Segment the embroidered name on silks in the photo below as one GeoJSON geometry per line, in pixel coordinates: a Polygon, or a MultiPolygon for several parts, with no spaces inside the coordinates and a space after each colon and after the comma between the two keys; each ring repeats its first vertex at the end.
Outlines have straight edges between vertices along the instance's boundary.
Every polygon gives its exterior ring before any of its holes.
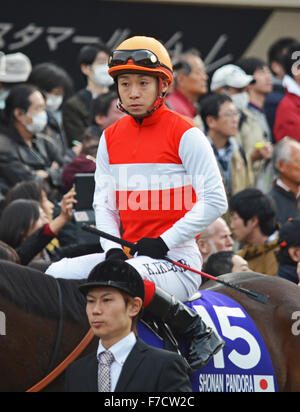
{"type": "Polygon", "coordinates": [[[194,373],[191,379],[192,383],[193,391],[198,392],[278,392],[278,386],[272,362],[267,348],[256,326],[252,320],[242,307],[236,302],[226,296],[215,292],[203,290],[201,299],[196,300],[187,304],[195,310],[209,326],[213,327],[223,338],[226,342],[225,347],[204,367],[194,373]]]}
{"type": "MultiPolygon", "coordinates": [[[[186,271],[185,269],[181,268],[170,263],[165,261],[159,261],[157,262],[153,262],[146,264],[145,262],[143,265],[147,271],[150,276],[153,275],[157,275],[164,274],[171,271],[178,273],[177,272],[181,273],[186,271]]],[[[188,265],[186,261],[183,259],[181,259],[177,262],[184,264],[184,265],[188,265]]]]}

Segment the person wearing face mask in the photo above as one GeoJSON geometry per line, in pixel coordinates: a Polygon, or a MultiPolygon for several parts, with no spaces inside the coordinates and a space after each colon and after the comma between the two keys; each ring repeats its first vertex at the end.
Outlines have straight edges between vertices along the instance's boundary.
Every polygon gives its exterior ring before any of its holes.
{"type": "Polygon", "coordinates": [[[29,85],[21,85],[13,88],[6,102],[5,114],[6,126],[0,129],[0,173],[8,188],[13,186],[20,181],[29,180],[43,180],[49,185],[49,189],[59,189],[61,186],[61,177],[63,161],[60,152],[50,138],[42,133],[47,124],[47,114],[45,110],[45,101],[41,93],[35,86],[29,85]]]}
{"type": "Polygon", "coordinates": [[[85,46],[81,49],[78,57],[78,61],[82,75],[84,78],[87,86],[75,93],[71,98],[67,100],[62,109],[63,117],[63,123],[69,147],[72,147],[74,140],[80,141],[86,128],[91,125],[91,111],[93,100],[99,96],[108,92],[111,85],[113,85],[113,81],[108,72],[108,62],[110,51],[105,45],[97,45],[85,46]]]}
{"type": "Polygon", "coordinates": [[[37,86],[45,97],[48,121],[44,132],[52,138],[57,146],[60,150],[62,155],[65,159],[65,164],[69,163],[76,155],[73,151],[69,150],[62,123],[62,112],[61,110],[64,100],[73,95],[73,81],[67,72],[63,68],[52,63],[42,63],[33,67],[31,74],[28,79],[28,83],[37,86]]]}
{"type": "Polygon", "coordinates": [[[260,189],[267,193],[271,189],[273,177],[272,168],[269,171],[271,164],[270,160],[272,157],[272,146],[267,140],[258,122],[255,117],[248,108],[250,98],[246,87],[255,82],[253,75],[248,75],[238,66],[232,64],[228,64],[216,70],[212,76],[211,85],[211,91],[225,94],[230,96],[234,104],[239,110],[241,114],[238,133],[235,137],[238,142],[244,149],[250,165],[251,165],[256,186],[259,186],[259,178],[263,172],[266,181],[265,185],[261,183],[260,189]],[[268,168],[268,173],[265,172],[268,168]]]}
{"type": "Polygon", "coordinates": [[[74,89],[73,81],[67,72],[63,68],[52,63],[41,63],[34,67],[27,82],[38,87],[45,97],[48,122],[44,132],[52,138],[59,149],[64,159],[64,164],[67,165],[76,157],[77,153],[69,148],[62,122],[62,106],[64,101],[74,94],[74,89]]]}

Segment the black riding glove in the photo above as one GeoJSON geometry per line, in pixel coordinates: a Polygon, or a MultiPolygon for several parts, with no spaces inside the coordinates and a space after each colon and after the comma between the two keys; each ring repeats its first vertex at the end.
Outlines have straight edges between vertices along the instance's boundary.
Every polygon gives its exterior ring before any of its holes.
{"type": "Polygon", "coordinates": [[[113,248],[109,250],[108,250],[107,254],[106,252],[105,259],[108,260],[121,260],[125,261],[129,259],[123,250],[124,249],[117,248],[113,248]]]}
{"type": "Polygon", "coordinates": [[[159,237],[157,238],[143,238],[138,241],[135,246],[131,248],[130,253],[133,257],[137,251],[139,256],[140,255],[148,256],[155,259],[160,259],[164,258],[169,250],[169,249],[163,240],[159,237]]]}

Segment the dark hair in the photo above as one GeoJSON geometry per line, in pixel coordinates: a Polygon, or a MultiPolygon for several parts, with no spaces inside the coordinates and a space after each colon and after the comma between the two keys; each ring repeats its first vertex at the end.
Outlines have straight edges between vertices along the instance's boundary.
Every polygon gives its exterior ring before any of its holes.
{"type": "MultiPolygon", "coordinates": [[[[132,318],[132,323],[131,330],[135,330],[134,329],[142,317],[144,313],[144,302],[140,311],[136,316],[132,318]]],[[[123,297],[125,304],[126,309],[128,305],[131,299],[132,301],[133,297],[120,290],[119,291],[120,293],[123,297]]]]}
{"type": "Polygon", "coordinates": [[[216,93],[212,93],[208,95],[202,100],[201,101],[201,108],[200,113],[206,129],[208,129],[207,121],[206,120],[208,116],[211,116],[215,118],[218,118],[221,106],[225,103],[228,102],[232,102],[232,99],[228,96],[224,94],[216,93]]]}
{"type": "Polygon", "coordinates": [[[20,263],[20,259],[17,253],[14,249],[4,242],[0,241],[0,260],[4,260],[9,261],[15,263],[20,263]]]}
{"type": "Polygon", "coordinates": [[[111,51],[108,47],[101,43],[99,43],[99,44],[83,46],[80,51],[78,57],[78,63],[80,67],[82,64],[87,65],[92,65],[94,62],[98,53],[101,52],[107,53],[108,57],[111,53],[111,51]]]}
{"type": "Polygon", "coordinates": [[[280,265],[287,265],[297,267],[297,262],[294,261],[290,256],[289,251],[289,247],[281,247],[275,252],[276,258],[277,260],[280,265]]]}
{"type": "Polygon", "coordinates": [[[300,218],[291,218],[284,223],[280,229],[278,242],[279,246],[279,250],[276,254],[277,259],[280,264],[285,264],[293,266],[297,266],[297,262],[296,262],[290,257],[289,250],[292,247],[300,247],[300,218]]]}
{"type": "Polygon", "coordinates": [[[103,130],[97,125],[92,125],[87,128],[84,132],[83,136],[82,137],[82,148],[81,153],[86,155],[95,156],[98,149],[100,139],[103,132],[103,130]]]}
{"type": "Polygon", "coordinates": [[[262,69],[267,66],[268,66],[266,62],[259,58],[254,57],[250,57],[248,58],[244,58],[239,60],[237,64],[237,65],[245,71],[247,75],[252,75],[254,74],[256,70],[262,69]]]}
{"type": "Polygon", "coordinates": [[[118,96],[116,92],[107,92],[109,93],[102,94],[93,100],[92,107],[92,121],[95,125],[95,116],[99,115],[100,114],[105,116],[109,115],[108,114],[112,101],[118,98],[118,96]]]}
{"type": "Polygon", "coordinates": [[[189,76],[192,72],[193,71],[192,67],[188,61],[190,57],[197,57],[201,58],[201,53],[196,48],[192,48],[178,56],[174,58],[173,62],[174,80],[175,87],[177,87],[178,82],[177,80],[177,76],[178,74],[182,74],[186,76],[189,76]]]}
{"type": "Polygon", "coordinates": [[[300,65],[299,61],[300,45],[300,43],[298,42],[292,45],[284,56],[283,59],[283,66],[286,72],[289,76],[293,77],[293,68],[296,63],[298,63],[298,68],[298,70],[300,65]],[[295,55],[296,51],[297,52],[298,52],[296,58],[295,55]],[[298,62],[297,61],[298,58],[298,62]]]}
{"type": "Polygon", "coordinates": [[[85,129],[82,139],[82,143],[91,141],[92,140],[100,140],[103,130],[97,125],[92,125],[85,129]]]}
{"type": "Polygon", "coordinates": [[[270,47],[268,51],[268,61],[270,66],[272,62],[276,62],[282,64],[283,58],[286,53],[291,46],[298,41],[294,38],[290,37],[284,37],[286,38],[281,38],[274,42],[270,47]]]}
{"type": "Polygon", "coordinates": [[[41,90],[43,94],[51,92],[54,89],[58,87],[62,87],[64,91],[65,96],[64,97],[65,99],[72,95],[74,90],[74,86],[72,78],[69,75],[64,69],[57,65],[49,62],[50,63],[42,63],[35,66],[32,71],[29,77],[28,82],[36,86],[41,90]]]}
{"type": "Polygon", "coordinates": [[[12,88],[6,100],[6,105],[4,111],[6,124],[11,124],[15,121],[14,111],[17,107],[26,113],[30,107],[31,103],[29,99],[32,94],[39,90],[37,87],[29,84],[22,84],[12,88]]]}
{"type": "Polygon", "coordinates": [[[7,193],[3,202],[3,209],[11,203],[16,200],[21,199],[34,200],[40,203],[42,202],[42,194],[44,190],[43,183],[39,181],[25,181],[17,184],[11,189],[7,193]]]}
{"type": "Polygon", "coordinates": [[[249,220],[254,217],[257,217],[259,221],[259,226],[261,230],[264,235],[269,236],[274,233],[278,226],[276,217],[277,213],[275,203],[273,199],[259,190],[254,188],[248,188],[236,194],[231,198],[230,203],[230,209],[231,213],[236,212],[246,225],[249,220]]]}
{"type": "Polygon", "coordinates": [[[203,267],[203,271],[213,276],[219,276],[227,273],[231,273],[233,268],[233,258],[235,254],[233,251],[220,251],[222,252],[215,253],[209,256],[209,257],[203,267]]]}
{"type": "Polygon", "coordinates": [[[27,200],[19,199],[21,200],[16,200],[9,204],[4,210],[1,217],[0,222],[0,239],[15,249],[20,246],[35,222],[39,220],[40,214],[40,206],[38,202],[33,200],[27,200]]]}
{"type": "Polygon", "coordinates": [[[187,76],[189,76],[192,71],[190,64],[183,59],[182,58],[177,60],[176,60],[174,64],[173,65],[173,69],[176,74],[181,73],[187,76]]]}

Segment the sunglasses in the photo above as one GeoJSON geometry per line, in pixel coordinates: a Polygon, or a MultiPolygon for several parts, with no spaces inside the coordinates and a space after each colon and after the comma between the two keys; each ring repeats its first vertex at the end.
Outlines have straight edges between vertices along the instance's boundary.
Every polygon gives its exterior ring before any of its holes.
{"type": "Polygon", "coordinates": [[[139,50],[118,50],[114,51],[109,60],[109,67],[111,68],[115,66],[124,65],[128,62],[129,59],[132,59],[135,64],[139,66],[150,68],[155,68],[161,65],[158,58],[154,53],[149,50],[137,49],[139,50]]]}

